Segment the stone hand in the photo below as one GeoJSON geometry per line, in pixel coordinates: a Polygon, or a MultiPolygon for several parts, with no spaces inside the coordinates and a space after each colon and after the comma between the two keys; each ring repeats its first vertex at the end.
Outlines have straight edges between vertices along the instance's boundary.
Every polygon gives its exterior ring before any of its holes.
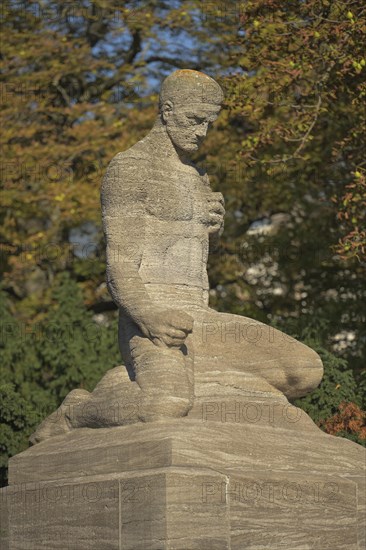
{"type": "Polygon", "coordinates": [[[225,212],[224,205],[224,199],[223,195],[219,192],[211,192],[207,199],[208,200],[209,216],[209,233],[211,234],[219,232],[223,226],[224,222],[224,216],[225,212]]]}
{"type": "Polygon", "coordinates": [[[193,318],[185,312],[177,310],[167,310],[163,311],[155,312],[149,318],[140,323],[140,326],[143,334],[152,340],[154,344],[160,347],[174,347],[178,348],[182,346],[188,334],[192,332],[193,326],[193,318]]]}

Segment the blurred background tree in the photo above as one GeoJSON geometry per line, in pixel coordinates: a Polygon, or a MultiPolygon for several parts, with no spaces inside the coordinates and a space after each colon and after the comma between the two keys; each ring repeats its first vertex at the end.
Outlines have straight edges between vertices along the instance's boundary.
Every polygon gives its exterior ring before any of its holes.
{"type": "MultiPolygon", "coordinates": [[[[252,317],[274,325],[304,341],[311,341],[323,355],[327,373],[318,391],[299,402],[323,428],[339,434],[329,419],[353,407],[365,408],[366,381],[364,363],[366,342],[365,315],[365,222],[366,206],[364,145],[365,111],[365,8],[362,0],[317,0],[189,1],[141,1],[112,3],[106,0],[72,2],[3,0],[2,43],[0,64],[2,152],[1,262],[3,312],[1,370],[5,384],[1,389],[4,424],[0,444],[6,458],[25,447],[26,436],[72,387],[92,387],[105,371],[120,362],[116,344],[116,311],[106,289],[104,248],[98,193],[103,172],[114,154],[131,146],[148,132],[157,114],[158,89],[163,78],[178,67],[205,71],[219,81],[227,95],[224,108],[195,160],[206,167],[215,190],[222,190],[226,200],[226,226],[219,250],[210,258],[211,307],[252,317]],[[35,339],[38,326],[57,329],[58,339],[43,328],[35,339]],[[85,339],[86,330],[96,329],[97,339],[85,339]],[[72,342],[68,329],[76,325],[72,342]]],[[[341,434],[364,442],[363,415],[355,423],[349,422],[341,434]]]]}

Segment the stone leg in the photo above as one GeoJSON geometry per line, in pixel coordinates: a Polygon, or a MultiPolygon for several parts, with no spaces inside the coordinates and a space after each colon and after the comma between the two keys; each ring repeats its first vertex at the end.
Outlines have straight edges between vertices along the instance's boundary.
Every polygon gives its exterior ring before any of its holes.
{"type": "Polygon", "coordinates": [[[49,416],[39,425],[37,429],[30,437],[29,442],[33,445],[51,437],[63,434],[68,432],[74,428],[83,426],[84,424],[81,416],[74,413],[89,401],[91,394],[85,390],[76,389],[70,392],[66,397],[58,409],[49,416]]]}
{"type": "Polygon", "coordinates": [[[131,378],[136,381],[141,390],[139,418],[144,421],[151,421],[169,417],[180,417],[186,415],[193,405],[193,360],[192,351],[185,345],[178,349],[172,348],[158,347],[141,333],[138,327],[130,320],[125,318],[121,315],[120,320],[119,339],[121,351],[131,378]]]}
{"type": "Polygon", "coordinates": [[[285,394],[288,398],[293,399],[307,394],[317,387],[322,379],[323,371],[321,359],[315,351],[282,332],[260,322],[241,316],[216,312],[211,309],[205,310],[188,311],[195,319],[192,340],[195,356],[195,380],[209,371],[243,371],[264,381],[285,394]]]}
{"type": "Polygon", "coordinates": [[[65,433],[77,428],[99,428],[126,425],[140,421],[142,408],[142,391],[136,382],[131,381],[124,366],[119,366],[107,371],[91,394],[85,390],[73,390],[66,397],[58,409],[44,420],[30,438],[30,443],[33,445],[51,437],[65,433]]]}

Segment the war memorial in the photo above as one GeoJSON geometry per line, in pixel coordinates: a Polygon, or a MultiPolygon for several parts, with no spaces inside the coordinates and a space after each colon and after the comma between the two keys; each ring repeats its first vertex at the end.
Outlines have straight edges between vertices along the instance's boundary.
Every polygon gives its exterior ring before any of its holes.
{"type": "Polygon", "coordinates": [[[215,248],[224,229],[224,200],[221,193],[212,191],[208,175],[190,160],[222,108],[223,92],[213,78],[192,70],[177,70],[162,82],[158,114],[151,132],[131,148],[116,155],[109,165],[102,184],[101,197],[103,224],[107,249],[107,283],[111,295],[119,310],[119,343],[124,365],[108,370],[92,393],[77,388],[71,392],[59,408],[41,424],[31,438],[31,448],[9,460],[9,486],[2,490],[3,521],[8,523],[8,550],[108,550],[225,550],[263,549],[312,550],[360,550],[365,548],[365,450],[357,443],[323,433],[304,411],[292,405],[292,400],[312,392],[319,384],[324,370],[317,352],[272,327],[246,317],[215,311],[209,307],[208,254],[215,248]]]}

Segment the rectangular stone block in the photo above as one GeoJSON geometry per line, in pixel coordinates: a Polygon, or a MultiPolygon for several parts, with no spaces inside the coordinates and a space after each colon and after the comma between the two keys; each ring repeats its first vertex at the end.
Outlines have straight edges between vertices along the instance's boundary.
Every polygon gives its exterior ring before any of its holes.
{"type": "Polygon", "coordinates": [[[358,550],[362,548],[358,530],[360,518],[358,514],[357,484],[353,481],[337,476],[320,476],[310,471],[307,475],[302,472],[247,471],[228,472],[230,480],[226,498],[230,501],[230,514],[232,535],[231,542],[231,550],[247,549],[256,550],[267,548],[287,548],[317,550],[358,550]]]}
{"type": "Polygon", "coordinates": [[[344,439],[326,435],[317,428],[311,432],[227,422],[226,416],[223,422],[181,420],[95,430],[81,429],[66,435],[52,438],[12,458],[9,471],[11,483],[8,488],[9,520],[9,550],[89,549],[160,550],[236,549],[263,550],[267,548],[293,550],[365,550],[365,451],[362,447],[344,439]]]}
{"type": "Polygon", "coordinates": [[[9,464],[9,483],[48,480],[89,475],[102,475],[146,468],[165,467],[171,465],[171,437],[151,438],[144,441],[124,441],[124,437],[117,437],[124,432],[119,428],[113,430],[107,429],[102,430],[83,429],[69,434],[64,444],[59,444],[59,438],[54,438],[47,442],[47,446],[40,444],[10,459],[9,464]]]}
{"type": "Polygon", "coordinates": [[[213,471],[174,469],[159,470],[110,476],[87,476],[79,479],[26,483],[9,486],[3,493],[3,500],[10,510],[9,550],[72,550],[166,550],[230,549],[230,534],[228,504],[219,500],[202,503],[202,487],[206,484],[220,484],[226,482],[226,477],[213,471]]]}
{"type": "Polygon", "coordinates": [[[144,423],[108,429],[79,429],[63,436],[55,437],[9,459],[9,484],[17,483],[79,477],[139,470],[173,466],[181,466],[220,469],[224,466],[240,469],[250,464],[253,469],[264,470],[270,462],[272,470],[307,470],[310,463],[312,470],[328,476],[330,467],[331,473],[350,476],[359,473],[360,460],[364,461],[364,450],[359,445],[356,451],[351,450],[355,444],[341,438],[327,435],[317,428],[309,435],[300,431],[261,426],[179,419],[174,421],[148,424],[144,423]]]}

